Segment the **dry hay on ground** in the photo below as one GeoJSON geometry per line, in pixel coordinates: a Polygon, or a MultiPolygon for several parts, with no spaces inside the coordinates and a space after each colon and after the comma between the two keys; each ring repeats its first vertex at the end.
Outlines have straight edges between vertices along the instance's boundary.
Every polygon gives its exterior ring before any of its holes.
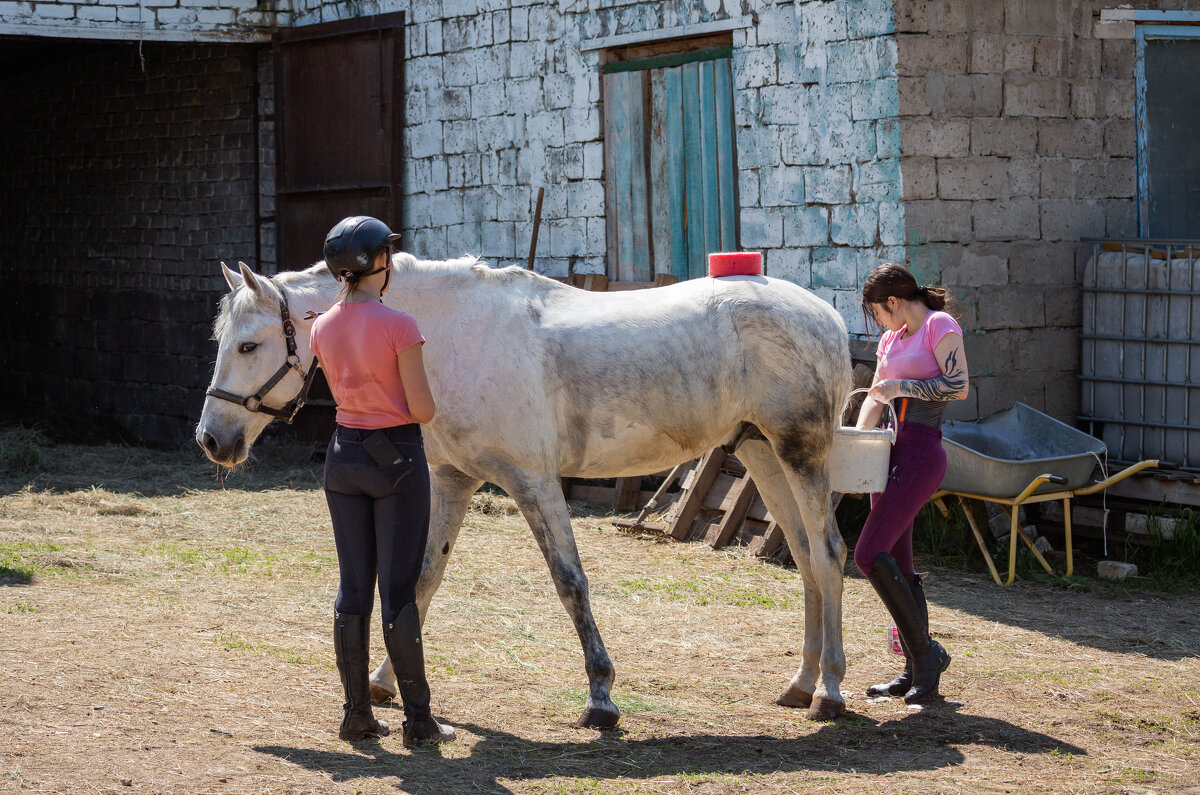
{"type": "MultiPolygon", "coordinates": [[[[858,694],[900,665],[883,650],[886,617],[864,580],[848,576],[845,591],[848,715],[822,726],[771,703],[798,665],[802,592],[796,571],[757,561],[742,553],[621,534],[602,517],[584,514],[574,521],[597,619],[617,669],[615,699],[624,712],[619,732],[575,729],[586,690],[581,651],[532,538],[506,498],[482,494],[463,531],[427,623],[427,651],[437,713],[458,726],[460,740],[436,750],[405,751],[396,737],[352,746],[335,738],[341,700],[329,629],[336,582],[335,556],[311,448],[260,447],[260,460],[222,482],[193,452],[159,453],[126,448],[59,446],[46,451],[47,474],[6,478],[0,487],[0,792],[294,793],[363,792],[673,793],[1088,792],[1187,791],[1200,772],[1200,622],[1200,597],[1132,594],[1105,585],[1085,594],[1027,581],[1002,590],[980,572],[936,571],[928,585],[934,631],[956,658],[943,683],[944,699],[916,711],[895,700],[873,703],[858,694]]],[[[398,724],[401,711],[388,707],[380,716],[398,724]]]]}

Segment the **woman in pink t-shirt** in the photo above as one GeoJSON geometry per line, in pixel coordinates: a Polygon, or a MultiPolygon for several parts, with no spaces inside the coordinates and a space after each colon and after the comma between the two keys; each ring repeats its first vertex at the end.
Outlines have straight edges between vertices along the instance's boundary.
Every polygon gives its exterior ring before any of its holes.
{"type": "Polygon", "coordinates": [[[337,426],[327,450],[323,484],[331,516],[341,581],[335,603],[334,643],[337,666],[346,697],[339,736],[348,741],[388,735],[388,725],[373,718],[368,671],[370,623],[377,575],[385,644],[397,677],[406,719],[403,726],[403,745],[452,740],[455,732],[432,717],[421,642],[421,626],[415,591],[425,552],[430,511],[430,483],[419,423],[431,422],[436,410],[421,357],[423,338],[414,319],[381,303],[392,273],[392,248],[399,237],[378,219],[360,216],[345,219],[331,230],[324,245],[325,265],[344,286],[338,303],[314,322],[310,342],[337,403],[337,426]]]}
{"type": "Polygon", "coordinates": [[[892,682],[868,687],[868,696],[901,695],[911,704],[937,692],[940,675],[950,664],[950,655],[929,635],[927,605],[920,576],[914,571],[912,547],[913,522],[917,513],[942,482],[947,466],[940,427],[946,403],[968,396],[968,372],[961,328],[945,310],[948,294],[943,288],[919,286],[912,273],[902,266],[890,263],[879,266],[867,277],[862,294],[863,311],[885,330],[877,347],[876,378],[860,411],[857,428],[876,428],[886,406],[891,405],[898,430],[890,461],[890,477],[883,493],[871,496],[872,508],[854,551],[855,562],[871,583],[895,621],[906,656],[906,670],[892,682]]]}

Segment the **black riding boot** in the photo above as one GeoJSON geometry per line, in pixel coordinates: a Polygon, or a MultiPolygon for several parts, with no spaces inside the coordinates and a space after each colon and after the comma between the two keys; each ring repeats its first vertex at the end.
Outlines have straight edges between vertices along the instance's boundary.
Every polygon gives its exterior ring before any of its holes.
{"type": "Polygon", "coordinates": [[[406,747],[426,743],[449,742],[455,738],[455,731],[450,727],[440,723],[432,717],[430,706],[430,690],[425,673],[419,613],[415,603],[408,603],[391,623],[385,626],[384,637],[386,646],[398,683],[406,719],[403,725],[403,742],[406,747]]]}
{"type": "Polygon", "coordinates": [[[922,610],[923,598],[918,598],[916,592],[924,593],[919,586],[915,590],[907,578],[902,575],[890,553],[882,553],[874,560],[869,580],[891,615],[898,629],[907,657],[911,685],[903,697],[906,703],[915,703],[937,692],[941,672],[949,666],[951,658],[940,645],[929,637],[927,621],[927,606],[922,610]]]}
{"type": "Polygon", "coordinates": [[[359,740],[388,735],[389,731],[387,724],[374,718],[371,707],[369,675],[369,648],[370,616],[335,613],[334,640],[336,664],[345,693],[344,715],[339,732],[339,737],[344,740],[359,740]]]}
{"type": "MultiPolygon", "coordinates": [[[[911,659],[903,638],[901,638],[901,645],[904,649],[905,657],[905,667],[903,672],[890,682],[867,687],[866,694],[871,697],[890,696],[901,696],[908,692],[912,685],[912,672],[911,659]]],[[[923,589],[922,578],[920,574],[915,574],[907,578],[918,607],[922,630],[928,636],[928,611],[927,602],[923,589]]],[[[930,639],[931,644],[935,647],[935,654],[945,655],[944,650],[937,641],[930,639]]]]}

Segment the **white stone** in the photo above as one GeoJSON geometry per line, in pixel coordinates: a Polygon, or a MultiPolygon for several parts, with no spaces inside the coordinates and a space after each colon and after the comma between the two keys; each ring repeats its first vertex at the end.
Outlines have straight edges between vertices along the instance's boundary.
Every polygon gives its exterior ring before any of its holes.
{"type": "Polygon", "coordinates": [[[1138,576],[1138,571],[1137,566],[1133,564],[1117,561],[1105,560],[1098,563],[1097,568],[1098,574],[1102,579],[1117,580],[1123,580],[1130,576],[1138,576]]]}

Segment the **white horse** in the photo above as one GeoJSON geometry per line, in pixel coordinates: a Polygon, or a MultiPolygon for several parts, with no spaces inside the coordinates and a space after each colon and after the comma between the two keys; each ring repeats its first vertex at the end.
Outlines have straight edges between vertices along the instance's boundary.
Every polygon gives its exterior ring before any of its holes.
{"type": "MultiPolygon", "coordinates": [[[[424,430],[434,498],[428,544],[416,595],[422,618],[436,590],[473,494],[486,481],[498,484],[516,501],[536,539],[583,646],[590,693],[579,726],[615,726],[620,713],[609,697],[615,673],[592,614],[587,587],[559,478],[601,478],[663,471],[721,445],[742,442],[736,451],[783,531],[804,582],[805,607],[802,663],[777,703],[807,708],[811,720],[833,719],[845,711],[840,685],[845,669],[841,630],[842,571],[847,550],[833,518],[826,460],[851,383],[847,330],[831,306],[793,283],[759,276],[697,279],[651,290],[599,293],[583,291],[516,267],[493,269],[473,257],[431,263],[400,253],[385,303],[414,315],[427,340],[423,355],[439,414],[424,430]]],[[[309,360],[310,312],[323,312],[335,303],[339,287],[322,262],[303,271],[260,277],[240,262],[240,274],[221,264],[232,292],[222,299],[214,329],[218,352],[213,382],[195,436],[211,460],[229,467],[240,463],[273,416],[287,415],[295,406],[279,407],[300,392],[309,360]]],[[[373,688],[392,695],[397,691],[389,660],[372,677],[373,688]]]]}

